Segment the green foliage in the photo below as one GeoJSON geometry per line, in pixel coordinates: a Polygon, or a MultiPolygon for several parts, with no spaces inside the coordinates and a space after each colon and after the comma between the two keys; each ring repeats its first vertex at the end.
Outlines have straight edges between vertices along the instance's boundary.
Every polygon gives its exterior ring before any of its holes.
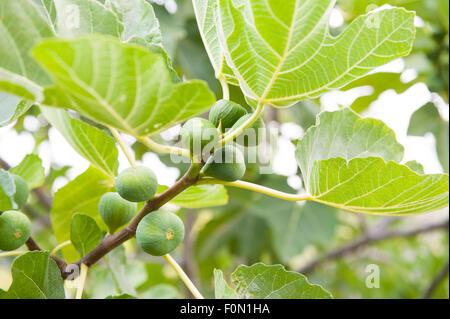
{"type": "Polygon", "coordinates": [[[102,232],[93,218],[87,215],[77,213],[72,216],[70,236],[70,240],[73,245],[81,256],[84,256],[88,253],[99,244],[102,238],[102,232]]]}
{"type": "Polygon", "coordinates": [[[238,295],[242,298],[259,299],[328,299],[332,298],[331,294],[319,286],[309,283],[305,276],[298,273],[287,271],[280,265],[274,265],[270,266],[260,263],[249,266],[239,266],[231,276],[231,280],[237,287],[235,292],[230,288],[224,280],[222,272],[215,272],[216,288],[217,296],[224,298],[232,298],[238,295]]]}
{"type": "Polygon", "coordinates": [[[31,234],[31,222],[26,215],[18,211],[6,211],[0,214],[0,250],[11,251],[21,247],[28,239],[31,234]]]}
{"type": "Polygon", "coordinates": [[[49,252],[41,252],[35,251],[26,253],[15,260],[11,268],[13,282],[8,291],[4,294],[0,294],[0,299],[64,299],[65,295],[61,276],[59,268],[51,258],[49,252]]]}
{"type": "MultiPolygon", "coordinates": [[[[198,209],[199,208],[212,207],[226,205],[228,202],[228,195],[226,189],[221,185],[200,185],[191,187],[171,200],[170,202],[182,208],[198,209]]],[[[168,186],[158,186],[158,192],[159,194],[168,189],[168,186]]]]}
{"type": "MultiPolygon", "coordinates": [[[[243,146],[247,147],[251,147],[255,146],[260,145],[265,141],[266,134],[266,130],[264,121],[260,118],[259,118],[239,136],[236,138],[237,143],[243,146]]],[[[241,126],[253,115],[247,114],[242,117],[235,123],[231,129],[231,131],[238,129],[241,126]]]]}
{"type": "Polygon", "coordinates": [[[13,174],[12,176],[14,180],[15,188],[14,201],[16,204],[18,209],[22,208],[26,203],[28,199],[29,195],[29,190],[27,184],[27,183],[21,176],[15,175],[13,174]]]}
{"type": "Polygon", "coordinates": [[[147,253],[156,256],[161,256],[169,253],[176,249],[183,240],[185,231],[183,222],[181,220],[178,216],[170,212],[159,211],[155,211],[146,216],[139,224],[136,233],[136,237],[139,247],[147,253]]]}
{"type": "Polygon", "coordinates": [[[243,155],[241,151],[233,146],[227,145],[222,148],[214,152],[214,154],[209,158],[204,167],[204,173],[208,176],[216,178],[220,180],[230,182],[235,181],[240,179],[244,176],[246,169],[245,160],[243,155]]]}
{"type": "Polygon", "coordinates": [[[135,167],[131,167],[121,172],[116,179],[116,188],[121,197],[128,201],[133,202],[141,202],[146,201],[150,199],[155,195],[158,186],[156,177],[152,170],[146,167],[142,166],[137,166],[135,167]]]}
{"type": "Polygon", "coordinates": [[[22,160],[20,164],[14,167],[9,170],[10,173],[19,176],[24,180],[25,180],[28,187],[28,189],[32,189],[36,188],[40,186],[44,183],[44,169],[42,166],[42,161],[37,155],[33,154],[29,154],[22,160]]]}
{"type": "Polygon", "coordinates": [[[126,224],[134,217],[137,211],[137,203],[130,202],[122,198],[118,193],[108,192],[102,196],[99,202],[99,212],[102,219],[108,227],[111,234],[115,233],[117,229],[126,224]]]}

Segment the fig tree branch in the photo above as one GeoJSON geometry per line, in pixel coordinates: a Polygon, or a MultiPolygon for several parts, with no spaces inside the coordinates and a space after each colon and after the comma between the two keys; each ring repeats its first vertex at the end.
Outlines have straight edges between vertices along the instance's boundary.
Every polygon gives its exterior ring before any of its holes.
{"type": "Polygon", "coordinates": [[[423,297],[425,299],[430,299],[439,285],[446,277],[449,272],[449,259],[436,275],[428,288],[425,293],[423,297]]]}
{"type": "Polygon", "coordinates": [[[299,269],[297,271],[303,274],[307,274],[326,261],[334,260],[351,253],[363,247],[382,241],[395,238],[412,237],[424,233],[431,232],[437,230],[448,230],[449,224],[449,220],[444,221],[431,224],[408,230],[376,231],[368,231],[366,235],[354,241],[344,245],[320,257],[299,269]]]}

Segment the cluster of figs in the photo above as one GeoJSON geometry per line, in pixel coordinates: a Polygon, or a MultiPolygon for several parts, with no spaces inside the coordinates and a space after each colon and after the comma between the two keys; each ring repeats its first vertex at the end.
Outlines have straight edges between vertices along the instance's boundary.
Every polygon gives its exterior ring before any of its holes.
{"type": "MultiPolygon", "coordinates": [[[[241,179],[246,171],[244,155],[235,145],[226,145],[217,150],[212,151],[219,141],[222,135],[241,126],[251,116],[245,108],[238,104],[225,100],[220,100],[212,108],[209,114],[209,120],[201,118],[193,118],[184,124],[181,131],[181,139],[184,147],[194,155],[210,154],[202,170],[203,175],[229,182],[241,179]]],[[[151,169],[143,166],[133,166],[121,172],[116,179],[115,184],[116,192],[108,192],[101,197],[98,206],[100,216],[112,234],[131,221],[137,212],[139,203],[151,200],[157,192],[158,186],[157,178],[151,169]]],[[[175,213],[159,210],[147,215],[140,221],[136,230],[136,239],[139,247],[147,253],[156,256],[160,256],[170,253],[183,241],[185,232],[182,220],[175,213]]],[[[17,249],[27,241],[31,232],[31,224],[29,218],[19,211],[6,211],[0,214],[0,250],[8,251],[17,249]]],[[[15,201],[20,208],[26,203],[29,193],[26,182],[19,176],[14,175],[16,187],[16,196],[15,201]]],[[[260,118],[248,128],[256,135],[264,129],[264,123],[260,118]]],[[[239,143],[244,147],[256,146],[257,137],[252,139],[245,139],[239,143]]]]}

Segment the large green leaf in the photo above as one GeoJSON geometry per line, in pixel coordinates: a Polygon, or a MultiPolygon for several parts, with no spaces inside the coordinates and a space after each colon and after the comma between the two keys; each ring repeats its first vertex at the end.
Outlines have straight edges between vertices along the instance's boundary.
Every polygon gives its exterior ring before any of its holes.
{"type": "Polygon", "coordinates": [[[220,41],[228,63],[233,70],[246,97],[253,101],[280,106],[288,106],[304,98],[316,97],[328,90],[339,88],[360,77],[372,70],[410,52],[415,34],[414,21],[414,13],[398,8],[379,10],[362,16],[356,19],[336,38],[330,35],[328,29],[329,17],[336,0],[286,0],[281,2],[276,0],[254,0],[248,1],[218,0],[217,25],[220,41]]]}
{"type": "Polygon", "coordinates": [[[117,175],[118,164],[118,151],[113,138],[103,131],[71,117],[67,111],[59,109],[45,107],[41,107],[41,111],[53,126],[58,129],[60,133],[64,136],[69,144],[81,155],[85,158],[93,165],[101,170],[106,174],[113,177],[117,175]]]}
{"type": "MultiPolygon", "coordinates": [[[[204,185],[202,186],[192,186],[182,193],[174,198],[170,202],[180,207],[194,209],[199,208],[219,206],[226,205],[228,201],[228,195],[226,189],[221,185],[208,186],[204,185]]],[[[159,186],[158,193],[161,193],[169,188],[165,186],[159,186]]]]}
{"type": "Polygon", "coordinates": [[[376,157],[368,158],[356,158],[349,161],[342,158],[335,158],[315,162],[312,168],[308,190],[313,200],[343,209],[358,212],[376,214],[391,214],[400,215],[424,213],[434,211],[448,206],[449,198],[449,178],[447,174],[419,175],[408,167],[391,161],[386,163],[382,158],[376,157]]]}
{"type": "MultiPolygon", "coordinates": [[[[114,183],[114,179],[93,167],[90,168],[56,192],[53,205],[51,211],[51,216],[52,225],[56,238],[61,243],[70,240],[70,233],[72,220],[72,216],[76,213],[82,213],[91,217],[95,220],[102,230],[107,230],[106,226],[101,219],[98,213],[98,202],[103,194],[112,190],[114,183]]],[[[74,247],[71,245],[63,248],[64,255],[69,263],[77,260],[79,256],[74,247]]]]}
{"type": "Polygon", "coordinates": [[[83,34],[99,33],[116,37],[120,37],[125,26],[120,23],[116,14],[97,1],[93,0],[41,0],[53,25],[53,27],[57,35],[63,37],[71,37],[83,34]]]}
{"type": "Polygon", "coordinates": [[[343,209],[358,212],[377,214],[410,214],[430,212],[448,206],[448,175],[419,175],[408,167],[397,163],[403,156],[403,147],[396,141],[394,132],[380,121],[372,119],[362,119],[347,108],[336,112],[326,112],[319,115],[317,126],[311,127],[297,145],[296,157],[305,182],[305,186],[309,199],[343,209]]]}
{"type": "Polygon", "coordinates": [[[45,175],[44,174],[44,169],[42,165],[42,160],[37,155],[33,154],[29,154],[22,160],[20,164],[12,168],[8,171],[12,174],[18,175],[22,177],[27,183],[29,189],[33,189],[42,185],[44,182],[45,175]]]}
{"type": "Polygon", "coordinates": [[[260,263],[249,266],[239,266],[231,276],[232,281],[237,287],[237,291],[240,298],[263,299],[328,299],[332,298],[331,294],[318,285],[311,284],[304,275],[297,273],[285,270],[283,266],[279,265],[267,265],[260,263]]]}
{"type": "Polygon", "coordinates": [[[102,233],[95,220],[91,217],[87,215],[77,213],[72,216],[70,236],[72,245],[74,246],[80,255],[80,256],[84,256],[97,246],[100,242],[102,238],[102,233]]]}
{"type": "Polygon", "coordinates": [[[380,120],[368,118],[363,119],[351,110],[346,108],[335,112],[324,112],[319,114],[316,125],[310,128],[298,144],[297,148],[296,155],[306,186],[309,187],[310,181],[311,169],[315,161],[339,157],[349,160],[358,157],[368,157],[372,156],[384,158],[387,162],[388,160],[401,161],[403,157],[404,149],[396,140],[395,133],[380,120]]]}
{"type": "Polygon", "coordinates": [[[216,17],[215,16],[217,4],[217,0],[193,0],[193,5],[199,29],[201,35],[207,52],[216,74],[217,79],[218,78],[222,77],[232,84],[239,85],[239,83],[235,77],[231,68],[226,64],[224,52],[220,44],[215,21],[216,17]]]}
{"type": "Polygon", "coordinates": [[[215,298],[218,299],[238,299],[238,295],[236,291],[231,288],[225,280],[224,277],[223,272],[220,270],[216,269],[215,268],[214,273],[215,298]]]}
{"type": "Polygon", "coordinates": [[[49,252],[35,251],[28,252],[14,260],[11,268],[13,281],[8,291],[4,294],[0,294],[0,299],[64,299],[65,295],[63,281],[60,270],[57,265],[50,256],[49,252]]]}
{"type": "Polygon", "coordinates": [[[56,86],[45,90],[45,105],[70,108],[100,123],[111,126],[135,136],[146,136],[163,130],[177,123],[204,112],[214,103],[214,96],[205,83],[198,81],[179,83],[172,83],[170,72],[163,57],[134,45],[123,44],[113,39],[100,36],[94,36],[70,40],[53,39],[43,42],[34,49],[34,55],[47,69],[55,79],[56,86]]]}
{"type": "Polygon", "coordinates": [[[23,76],[40,85],[47,85],[52,82],[42,67],[34,60],[30,54],[31,50],[40,39],[54,36],[44,9],[30,0],[17,0],[13,1],[0,1],[0,57],[0,67],[18,75],[23,76]]]}

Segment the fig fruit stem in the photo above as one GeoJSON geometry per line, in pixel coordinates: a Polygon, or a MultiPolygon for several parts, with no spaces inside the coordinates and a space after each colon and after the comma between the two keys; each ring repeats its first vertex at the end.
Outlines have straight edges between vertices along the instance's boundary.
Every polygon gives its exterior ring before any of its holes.
{"type": "Polygon", "coordinates": [[[58,245],[51,251],[50,255],[52,256],[56,256],[57,252],[61,250],[63,248],[71,244],[71,243],[70,239],[69,241],[66,241],[58,245]]]}
{"type": "Polygon", "coordinates": [[[221,75],[218,79],[221,85],[222,89],[223,98],[224,100],[228,100],[230,99],[230,95],[228,83],[226,81],[221,75]]]}
{"type": "Polygon", "coordinates": [[[189,290],[196,299],[205,299],[181,267],[171,255],[167,254],[162,256],[167,262],[174,270],[189,290]]]}
{"type": "Polygon", "coordinates": [[[10,257],[19,256],[27,252],[25,251],[9,251],[11,252],[6,252],[0,253],[0,258],[6,257],[10,257]]]}
{"type": "Polygon", "coordinates": [[[125,143],[120,135],[120,134],[116,129],[112,127],[108,127],[112,134],[115,139],[124,153],[131,166],[136,166],[134,155],[132,153],[130,149],[125,143]]]}
{"type": "Polygon", "coordinates": [[[83,264],[81,264],[81,272],[80,274],[78,286],[76,294],[76,299],[82,299],[82,296],[86,280],[89,267],[83,264]]]}
{"type": "Polygon", "coordinates": [[[226,186],[234,187],[248,190],[260,193],[277,198],[290,201],[299,201],[312,200],[311,196],[304,194],[291,194],[275,190],[270,188],[255,184],[243,181],[228,182],[222,181],[212,178],[203,178],[196,184],[220,184],[226,186]]]}
{"type": "Polygon", "coordinates": [[[177,147],[159,144],[148,137],[138,137],[137,139],[151,150],[152,150],[159,153],[165,153],[170,154],[177,155],[189,158],[191,157],[190,151],[186,149],[177,147]]]}
{"type": "Polygon", "coordinates": [[[264,103],[260,102],[259,102],[256,109],[255,110],[252,114],[253,115],[239,127],[225,134],[223,138],[219,141],[218,145],[218,149],[219,148],[234,140],[234,139],[240,135],[254,123],[261,115],[264,109],[264,103]]]}

